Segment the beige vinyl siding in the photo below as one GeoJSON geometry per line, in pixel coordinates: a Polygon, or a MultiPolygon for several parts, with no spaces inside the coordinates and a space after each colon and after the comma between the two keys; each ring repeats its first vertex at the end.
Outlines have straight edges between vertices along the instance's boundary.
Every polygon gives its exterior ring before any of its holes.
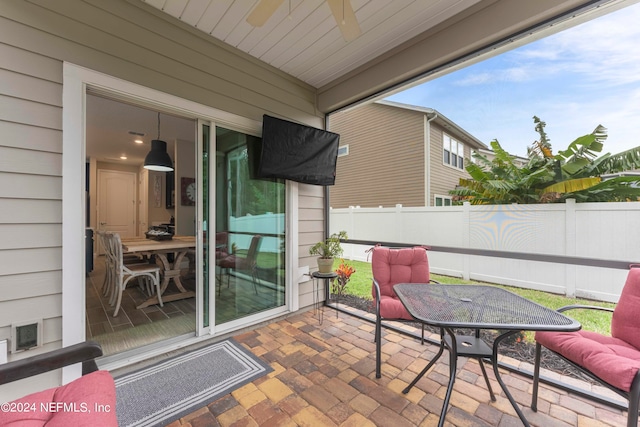
{"type": "MultiPolygon", "coordinates": [[[[324,187],[320,186],[304,184],[298,184],[299,202],[299,248],[299,260],[301,266],[306,265],[310,266],[310,271],[317,271],[317,266],[316,257],[309,255],[309,249],[317,242],[324,239],[324,187]]],[[[305,281],[299,285],[299,303],[301,308],[311,306],[314,300],[313,284],[312,281],[305,281]]],[[[324,293],[320,292],[321,298],[324,299],[324,293]]],[[[320,286],[324,286],[323,282],[320,286]]]]}
{"type": "MultiPolygon", "coordinates": [[[[445,165],[443,159],[443,127],[432,124],[431,129],[431,199],[428,206],[434,206],[434,195],[449,196],[449,191],[454,189],[458,184],[461,177],[470,178],[466,170],[455,168],[449,165],[445,165]]],[[[453,133],[449,133],[451,137],[465,144],[464,151],[464,156],[465,166],[469,162],[470,150],[469,146],[461,139],[457,139],[457,136],[453,133]]]]}
{"type": "MultiPolygon", "coordinates": [[[[10,323],[44,317],[44,348],[10,356],[20,358],[61,345],[61,298],[62,146],[62,69],[65,61],[173,95],[261,122],[263,114],[270,114],[318,127],[323,127],[323,117],[315,108],[315,89],[221,43],[141,2],[120,0],[13,0],[0,2],[0,118],[0,230],[22,236],[3,243],[0,250],[0,339],[8,338],[10,323]]],[[[308,262],[308,246],[320,237],[323,224],[317,212],[323,209],[323,195],[316,188],[307,190],[302,186],[298,203],[300,207],[300,266],[308,262]]],[[[302,308],[308,297],[301,292],[300,299],[302,308]]]]}
{"type": "MultiPolygon", "coordinates": [[[[61,129],[54,129],[34,126],[28,123],[25,124],[16,122],[8,121],[14,118],[14,113],[10,111],[13,108],[15,99],[7,97],[6,102],[0,101],[0,113],[4,121],[0,121],[0,134],[3,138],[0,142],[0,146],[7,147],[14,147],[54,153],[62,153],[62,133],[61,129]]],[[[31,119],[23,114],[20,119],[27,121],[31,119]]],[[[1,94],[0,99],[4,99],[1,94]]]]}
{"type": "Polygon", "coordinates": [[[10,325],[16,322],[43,319],[43,346],[38,352],[58,347],[61,336],[61,284],[62,159],[62,75],[60,62],[16,47],[0,43],[0,79],[3,83],[0,87],[0,185],[0,234],[3,238],[0,244],[0,333],[0,339],[11,337],[10,325]]]}
{"type": "Polygon", "coordinates": [[[107,74],[246,117],[259,120],[264,113],[277,114],[303,122],[323,123],[314,108],[315,89],[221,43],[141,2],[86,0],[69,0],[52,2],[45,0],[0,2],[0,15],[11,19],[0,19],[0,40],[6,43],[19,45],[28,50],[103,72],[107,74]]]}
{"type": "Polygon", "coordinates": [[[424,114],[416,112],[378,104],[368,104],[349,111],[341,112],[331,115],[329,123],[329,130],[340,134],[340,145],[349,145],[349,155],[337,158],[336,185],[330,188],[330,205],[334,208],[343,208],[351,206],[372,207],[401,205],[406,206],[424,206],[424,114]]]}

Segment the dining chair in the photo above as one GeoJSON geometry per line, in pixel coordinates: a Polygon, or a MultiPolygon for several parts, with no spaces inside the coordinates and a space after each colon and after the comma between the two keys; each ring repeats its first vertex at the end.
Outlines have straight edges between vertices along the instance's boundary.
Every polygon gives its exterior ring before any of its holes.
{"type": "Polygon", "coordinates": [[[114,282],[110,299],[110,304],[115,306],[113,317],[116,317],[121,306],[122,299],[122,295],[129,281],[134,278],[141,278],[146,280],[140,283],[142,289],[142,283],[147,283],[146,290],[149,294],[156,293],[159,305],[163,306],[160,289],[160,269],[157,265],[148,263],[140,264],[125,264],[123,260],[123,252],[121,239],[119,233],[106,233],[108,248],[109,249],[107,253],[110,265],[113,270],[114,282]]]}
{"type": "MultiPolygon", "coordinates": [[[[376,378],[381,378],[381,339],[382,319],[405,322],[415,322],[415,320],[408,312],[394,291],[393,286],[399,283],[438,283],[430,279],[430,274],[427,253],[425,247],[401,248],[390,248],[377,245],[371,249],[371,258],[373,278],[372,289],[372,295],[375,303],[376,311],[375,339],[376,345],[376,378]]],[[[422,343],[424,343],[424,325],[422,325],[422,343]]]]}
{"type": "MultiPolygon", "coordinates": [[[[104,256],[104,261],[105,269],[103,282],[100,288],[104,297],[112,295],[116,280],[115,265],[111,262],[111,258],[106,254],[111,249],[108,245],[112,244],[108,241],[110,234],[114,233],[102,230],[98,230],[96,233],[98,244],[104,256]]],[[[141,254],[123,254],[123,262],[127,265],[149,263],[141,254]]]]}
{"type": "Polygon", "coordinates": [[[99,229],[96,233],[98,244],[99,249],[98,253],[103,253],[105,261],[104,263],[105,267],[105,271],[102,286],[101,284],[101,289],[103,296],[109,295],[111,291],[111,286],[114,282],[113,269],[111,265],[110,258],[107,253],[109,249],[108,246],[111,243],[108,243],[108,238],[105,231],[99,229]]]}
{"type": "MultiPolygon", "coordinates": [[[[109,304],[113,306],[117,298],[117,292],[118,286],[117,284],[118,274],[117,270],[118,266],[114,259],[113,248],[114,243],[113,238],[114,232],[109,232],[101,231],[98,235],[104,250],[104,257],[105,273],[102,288],[103,295],[109,299],[109,304]]],[[[128,262],[123,256],[123,262],[126,263],[128,262]]]]}
{"type": "Polygon", "coordinates": [[[632,264],[630,268],[625,284],[615,309],[595,306],[573,305],[562,307],[556,311],[562,312],[578,309],[607,311],[612,312],[611,335],[607,336],[595,332],[583,330],[572,332],[536,332],[535,337],[536,342],[531,410],[537,411],[537,407],[541,354],[541,347],[543,346],[596,381],[626,399],[628,404],[627,427],[637,427],[640,407],[640,317],[637,312],[640,305],[640,265],[632,264]]]}
{"type": "Polygon", "coordinates": [[[218,295],[220,295],[222,284],[222,271],[226,271],[227,281],[227,287],[229,287],[230,279],[230,270],[232,269],[243,272],[247,272],[251,275],[255,293],[258,294],[257,285],[258,280],[257,271],[257,257],[262,239],[262,235],[254,235],[251,240],[246,256],[241,256],[237,254],[231,254],[218,261],[218,265],[221,270],[221,275],[218,282],[218,295]]]}

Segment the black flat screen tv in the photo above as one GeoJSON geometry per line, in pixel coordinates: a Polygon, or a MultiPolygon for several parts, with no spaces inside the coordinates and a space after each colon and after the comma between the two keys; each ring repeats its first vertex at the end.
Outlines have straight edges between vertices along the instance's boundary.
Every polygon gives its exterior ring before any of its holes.
{"type": "Polygon", "coordinates": [[[339,135],[331,132],[264,115],[263,120],[262,148],[258,171],[258,178],[278,178],[287,179],[302,183],[317,185],[334,185],[339,141],[339,135]]]}

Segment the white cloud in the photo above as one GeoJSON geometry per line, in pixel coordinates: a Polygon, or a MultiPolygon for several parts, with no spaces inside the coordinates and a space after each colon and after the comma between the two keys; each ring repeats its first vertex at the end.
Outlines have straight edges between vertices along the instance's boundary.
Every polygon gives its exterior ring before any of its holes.
{"type": "Polygon", "coordinates": [[[524,82],[530,80],[532,77],[530,68],[526,67],[508,67],[510,68],[497,69],[493,72],[489,73],[490,72],[473,73],[453,82],[454,85],[459,86],[475,86],[484,85],[502,82],[524,82]]]}
{"type": "Polygon", "coordinates": [[[638,46],[640,42],[640,26],[636,23],[640,22],[640,6],[636,4],[569,29],[548,37],[517,51],[517,55],[523,60],[543,61],[543,66],[547,66],[547,60],[555,64],[556,69],[579,74],[589,82],[615,85],[640,81],[640,50],[638,46]]]}
{"type": "Polygon", "coordinates": [[[477,73],[468,76],[453,83],[458,86],[469,86],[486,84],[491,82],[495,80],[495,76],[491,73],[477,73]]]}
{"type": "Polygon", "coordinates": [[[513,154],[526,155],[526,147],[538,138],[532,119],[534,114],[547,122],[547,131],[555,150],[563,149],[577,137],[590,133],[599,123],[608,128],[609,136],[604,145],[604,152],[617,153],[639,146],[640,87],[640,17],[640,3],[617,11],[453,73],[443,78],[441,86],[437,80],[425,84],[425,90],[418,86],[394,97],[399,101],[438,109],[469,132],[487,144],[497,138],[503,147],[513,154]],[[427,87],[439,88],[439,91],[426,91],[427,87]]]}

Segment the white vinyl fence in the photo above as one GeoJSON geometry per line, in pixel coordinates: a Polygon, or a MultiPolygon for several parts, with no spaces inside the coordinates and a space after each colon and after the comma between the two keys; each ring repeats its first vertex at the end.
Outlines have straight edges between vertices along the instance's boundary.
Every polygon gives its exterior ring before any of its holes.
{"type": "MultiPolygon", "coordinates": [[[[640,203],[578,203],[570,199],[566,204],[510,205],[472,206],[431,207],[361,208],[330,209],[330,231],[346,230],[350,239],[473,249],[506,251],[533,254],[553,255],[640,263],[640,203]]],[[[513,259],[430,251],[428,255],[432,273],[534,289],[603,301],[617,302],[627,274],[628,270],[513,259]]],[[[367,262],[366,246],[345,244],[345,258],[367,262]]]]}
{"type": "Polygon", "coordinates": [[[253,234],[260,234],[264,236],[260,245],[260,252],[265,252],[280,253],[282,243],[284,238],[285,222],[285,216],[282,212],[277,214],[271,213],[267,213],[260,215],[248,215],[241,217],[231,217],[229,223],[231,232],[229,238],[229,248],[234,243],[239,248],[247,249],[249,247],[253,234]],[[274,234],[280,234],[282,237],[275,237],[274,234]]]}

